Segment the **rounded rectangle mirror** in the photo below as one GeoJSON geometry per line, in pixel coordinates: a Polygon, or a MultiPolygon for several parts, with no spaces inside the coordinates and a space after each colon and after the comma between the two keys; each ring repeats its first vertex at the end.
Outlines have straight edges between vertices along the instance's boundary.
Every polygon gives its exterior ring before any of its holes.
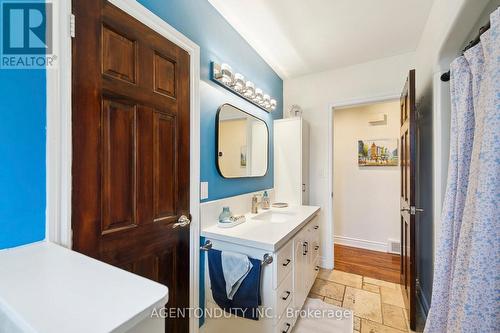
{"type": "Polygon", "coordinates": [[[248,113],[229,104],[224,104],[219,107],[216,119],[217,157],[217,167],[220,174],[225,178],[262,177],[267,173],[268,167],[268,159],[269,131],[266,123],[262,120],[248,113]]]}

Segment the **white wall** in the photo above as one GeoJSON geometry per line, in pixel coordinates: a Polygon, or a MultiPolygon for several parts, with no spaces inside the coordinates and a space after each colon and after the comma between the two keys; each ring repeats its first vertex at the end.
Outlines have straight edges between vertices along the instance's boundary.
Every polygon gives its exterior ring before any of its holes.
{"type": "Polygon", "coordinates": [[[327,211],[331,201],[330,185],[328,181],[329,175],[329,154],[329,119],[332,106],[386,98],[399,96],[403,87],[408,71],[414,66],[414,53],[409,53],[330,71],[284,80],[284,115],[290,108],[292,104],[299,104],[303,109],[303,118],[310,124],[310,169],[309,173],[310,183],[310,204],[322,206],[323,212],[320,217],[323,230],[327,230],[322,236],[322,256],[333,266],[333,222],[329,219],[327,211]]]}
{"type": "Polygon", "coordinates": [[[386,252],[388,239],[399,241],[400,237],[400,198],[399,194],[400,176],[400,166],[391,166],[359,167],[357,162],[358,154],[358,139],[398,139],[400,130],[399,119],[399,100],[388,102],[335,110],[333,122],[334,144],[334,219],[335,243],[386,252]],[[373,116],[381,113],[387,115],[387,123],[382,125],[372,125],[368,122],[373,116]]]}

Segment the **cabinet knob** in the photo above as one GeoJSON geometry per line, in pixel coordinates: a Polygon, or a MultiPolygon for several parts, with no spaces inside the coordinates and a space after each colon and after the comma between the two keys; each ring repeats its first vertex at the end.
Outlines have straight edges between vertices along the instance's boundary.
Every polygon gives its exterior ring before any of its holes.
{"type": "Polygon", "coordinates": [[[315,230],[319,229],[319,225],[317,225],[315,226],[314,227],[315,230]]]}
{"type": "Polygon", "coordinates": [[[291,261],[290,259],[287,259],[282,265],[285,267],[289,265],[291,261]]]}
{"type": "Polygon", "coordinates": [[[286,328],[285,330],[282,330],[282,333],[288,333],[288,332],[290,329],[291,325],[288,323],[285,324],[286,328]]]}

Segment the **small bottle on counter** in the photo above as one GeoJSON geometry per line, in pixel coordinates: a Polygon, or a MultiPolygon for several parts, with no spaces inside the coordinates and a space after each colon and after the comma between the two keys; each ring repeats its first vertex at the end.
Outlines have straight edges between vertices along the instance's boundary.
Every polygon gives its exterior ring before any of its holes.
{"type": "Polygon", "coordinates": [[[264,191],[261,204],[262,209],[269,209],[270,207],[270,198],[267,191],[264,191]]]}
{"type": "Polygon", "coordinates": [[[231,216],[232,218],[232,214],[229,208],[230,207],[223,207],[223,209],[219,216],[219,222],[222,223],[232,223],[231,216]]]}

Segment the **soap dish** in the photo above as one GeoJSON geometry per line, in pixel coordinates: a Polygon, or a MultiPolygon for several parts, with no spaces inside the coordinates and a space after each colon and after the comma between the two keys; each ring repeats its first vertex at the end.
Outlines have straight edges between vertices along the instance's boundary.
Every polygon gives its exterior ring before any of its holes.
{"type": "Polygon", "coordinates": [[[278,202],[275,203],[274,204],[273,202],[272,207],[279,208],[284,208],[288,207],[288,203],[278,202]]]}
{"type": "Polygon", "coordinates": [[[227,222],[221,223],[222,222],[217,222],[218,227],[223,228],[230,228],[236,226],[245,222],[246,220],[245,216],[243,215],[239,215],[241,216],[234,216],[230,218],[231,220],[231,222],[227,222]]]}

